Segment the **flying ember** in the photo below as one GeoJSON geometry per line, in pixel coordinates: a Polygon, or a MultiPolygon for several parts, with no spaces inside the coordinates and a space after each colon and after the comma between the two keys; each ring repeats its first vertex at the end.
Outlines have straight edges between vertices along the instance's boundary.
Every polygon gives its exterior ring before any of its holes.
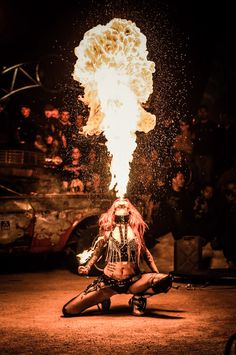
{"type": "Polygon", "coordinates": [[[154,128],[156,123],[156,117],[144,109],[142,105],[147,101],[153,90],[152,75],[155,71],[155,63],[147,59],[146,38],[133,22],[123,19],[114,18],[105,26],[99,25],[86,32],[83,39],[75,50],[77,60],[74,69],[73,77],[84,86],[84,97],[80,98],[90,109],[89,117],[86,125],[83,129],[85,135],[98,135],[103,132],[107,140],[106,144],[111,157],[111,178],[110,190],[115,186],[118,198],[124,196],[128,182],[130,166],[136,146],[136,131],[148,132],[154,128]]]}

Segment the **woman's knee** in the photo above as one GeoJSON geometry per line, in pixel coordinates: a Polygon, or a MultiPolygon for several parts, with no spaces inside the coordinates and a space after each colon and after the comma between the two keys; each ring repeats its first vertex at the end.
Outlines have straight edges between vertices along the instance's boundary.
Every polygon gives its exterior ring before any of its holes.
{"type": "Polygon", "coordinates": [[[165,293],[169,291],[169,290],[172,286],[173,277],[171,275],[161,274],[156,273],[152,275],[154,276],[153,277],[151,285],[152,290],[157,294],[160,293],[165,293]]]}
{"type": "MultiPolygon", "coordinates": [[[[63,315],[66,317],[72,316],[74,314],[73,309],[74,309],[76,305],[77,306],[79,302],[78,301],[81,296],[84,293],[82,293],[78,295],[69,300],[63,307],[62,310],[63,315]]],[[[81,312],[76,312],[76,314],[78,314],[81,312]]]]}

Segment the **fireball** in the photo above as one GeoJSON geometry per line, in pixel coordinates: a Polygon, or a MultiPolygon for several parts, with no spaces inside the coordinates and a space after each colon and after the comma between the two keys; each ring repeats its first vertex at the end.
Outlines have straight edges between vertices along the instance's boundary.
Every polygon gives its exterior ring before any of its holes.
{"type": "Polygon", "coordinates": [[[148,132],[154,128],[156,123],[156,117],[143,109],[143,104],[147,101],[153,90],[152,75],[155,71],[155,63],[147,59],[148,53],[146,47],[146,37],[134,23],[128,20],[115,18],[106,25],[99,25],[86,32],[83,39],[75,50],[77,60],[74,69],[73,77],[84,86],[84,97],[79,97],[89,108],[89,117],[86,126],[82,129],[85,135],[98,135],[103,132],[107,140],[106,144],[111,157],[111,180],[110,189],[115,187],[118,198],[125,195],[129,177],[130,165],[133,158],[133,153],[136,147],[136,131],[148,132]]]}

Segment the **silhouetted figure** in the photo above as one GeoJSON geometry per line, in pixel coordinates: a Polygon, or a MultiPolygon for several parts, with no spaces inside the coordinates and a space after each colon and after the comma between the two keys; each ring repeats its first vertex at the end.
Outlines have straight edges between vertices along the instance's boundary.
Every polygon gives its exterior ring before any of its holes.
{"type": "Polygon", "coordinates": [[[20,114],[18,117],[17,121],[15,134],[17,143],[20,148],[25,149],[34,149],[34,140],[35,142],[37,128],[35,118],[32,113],[32,110],[30,106],[26,104],[22,104],[20,107],[20,114]]]}
{"type": "Polygon", "coordinates": [[[165,188],[167,189],[158,190],[154,193],[153,193],[149,202],[147,217],[146,221],[149,225],[149,229],[146,233],[145,238],[146,242],[149,247],[153,244],[155,244],[155,239],[171,231],[173,236],[176,240],[186,235],[191,235],[194,227],[193,210],[193,201],[191,195],[188,190],[185,189],[185,177],[184,172],[180,169],[172,170],[172,176],[170,176],[170,185],[165,188]]]}
{"type": "Polygon", "coordinates": [[[208,107],[205,105],[201,105],[198,110],[198,115],[194,118],[193,131],[193,157],[196,174],[196,178],[199,185],[200,186],[205,183],[212,183],[214,176],[215,163],[216,149],[216,125],[212,119],[211,121],[208,107]]]}

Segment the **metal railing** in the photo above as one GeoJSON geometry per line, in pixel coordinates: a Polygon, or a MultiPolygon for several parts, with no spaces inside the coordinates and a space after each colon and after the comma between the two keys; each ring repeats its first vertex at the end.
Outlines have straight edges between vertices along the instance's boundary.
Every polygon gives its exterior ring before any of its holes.
{"type": "Polygon", "coordinates": [[[44,156],[42,153],[38,152],[29,151],[17,150],[0,150],[0,165],[3,166],[23,166],[27,167],[36,166],[43,166],[45,162],[44,156]]]}

